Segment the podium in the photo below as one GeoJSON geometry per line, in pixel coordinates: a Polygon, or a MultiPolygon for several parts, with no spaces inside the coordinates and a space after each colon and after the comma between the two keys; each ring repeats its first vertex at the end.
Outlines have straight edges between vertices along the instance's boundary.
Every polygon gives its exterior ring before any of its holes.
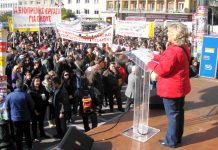
{"type": "Polygon", "coordinates": [[[149,61],[149,58],[145,57],[147,56],[146,54],[150,53],[148,49],[138,49],[140,50],[129,51],[124,53],[125,55],[137,65],[137,71],[136,76],[137,74],[137,78],[135,81],[135,90],[133,100],[134,98],[134,105],[133,122],[133,126],[122,133],[123,135],[133,139],[141,142],[145,142],[160,131],[159,129],[156,129],[148,126],[149,116],[149,109],[150,89],[150,72],[147,68],[145,64],[149,61]]]}

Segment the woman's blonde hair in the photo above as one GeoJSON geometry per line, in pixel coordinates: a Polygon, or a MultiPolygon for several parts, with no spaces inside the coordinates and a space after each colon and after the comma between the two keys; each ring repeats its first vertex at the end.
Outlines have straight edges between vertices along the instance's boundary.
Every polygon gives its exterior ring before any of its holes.
{"type": "Polygon", "coordinates": [[[187,26],[181,23],[175,23],[177,24],[172,24],[168,26],[168,32],[172,33],[173,36],[175,36],[175,38],[172,44],[174,44],[178,46],[181,46],[188,43],[188,35],[189,37],[187,26]]]}
{"type": "Polygon", "coordinates": [[[13,74],[17,73],[17,69],[18,69],[22,66],[19,64],[17,65],[15,65],[12,70],[12,73],[15,73],[13,74]]]}

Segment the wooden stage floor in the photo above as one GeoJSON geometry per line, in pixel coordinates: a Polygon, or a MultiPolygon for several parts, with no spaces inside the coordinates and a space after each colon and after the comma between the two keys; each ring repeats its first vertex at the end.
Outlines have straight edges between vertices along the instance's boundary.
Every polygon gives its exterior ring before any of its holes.
{"type": "MultiPolygon", "coordinates": [[[[191,93],[186,97],[185,110],[185,128],[183,137],[182,142],[177,149],[180,150],[214,150],[218,149],[218,82],[217,80],[201,78],[194,78],[196,79],[191,79],[192,89],[191,93]]],[[[121,120],[119,124],[114,128],[112,130],[91,136],[94,140],[99,142],[94,142],[92,150],[154,150],[173,149],[171,148],[164,147],[158,144],[158,139],[163,139],[166,131],[167,125],[167,119],[165,113],[163,109],[151,109],[150,112],[149,122],[149,126],[160,129],[160,132],[144,143],[139,142],[126,137],[120,134],[121,133],[132,125],[132,112],[127,113],[121,120]],[[112,137],[112,139],[108,140],[103,140],[112,137]]],[[[113,120],[95,129],[88,132],[87,134],[90,135],[94,133],[108,129],[116,123],[117,119],[113,120]]]]}

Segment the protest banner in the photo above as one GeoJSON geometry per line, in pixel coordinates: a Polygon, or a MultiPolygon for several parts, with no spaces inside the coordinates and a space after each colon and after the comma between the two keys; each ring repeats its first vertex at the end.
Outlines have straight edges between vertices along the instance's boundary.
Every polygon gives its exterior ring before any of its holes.
{"type": "Polygon", "coordinates": [[[15,6],[12,12],[13,22],[13,27],[16,28],[30,28],[47,27],[55,27],[55,24],[61,22],[61,8],[57,7],[39,7],[21,6],[15,6]]]}
{"type": "Polygon", "coordinates": [[[17,32],[15,31],[24,32],[34,32],[39,31],[39,30],[38,26],[37,28],[13,28],[13,22],[12,17],[8,17],[8,24],[10,32],[17,32]]]}
{"type": "Polygon", "coordinates": [[[5,75],[6,58],[7,42],[7,36],[8,34],[6,29],[0,28],[0,75],[5,75]]]}
{"type": "Polygon", "coordinates": [[[123,36],[136,37],[146,38],[150,37],[148,35],[148,30],[149,22],[143,21],[131,21],[121,20],[117,20],[116,23],[116,34],[119,35],[123,36]]]}
{"type": "Polygon", "coordinates": [[[61,38],[66,39],[83,43],[112,43],[113,35],[113,31],[112,26],[109,26],[105,28],[99,30],[91,31],[84,32],[76,30],[72,27],[68,26],[64,26],[64,25],[60,23],[56,25],[57,32],[58,32],[61,38]]]}

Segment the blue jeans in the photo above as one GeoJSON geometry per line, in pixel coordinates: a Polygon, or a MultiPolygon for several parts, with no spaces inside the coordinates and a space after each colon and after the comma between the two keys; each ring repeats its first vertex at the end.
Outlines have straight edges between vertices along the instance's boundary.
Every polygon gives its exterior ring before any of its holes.
{"type": "Polygon", "coordinates": [[[163,98],[164,107],[168,118],[168,125],[167,132],[165,138],[165,143],[170,146],[176,146],[178,142],[179,143],[180,143],[182,138],[184,127],[184,101],[185,97],[180,97],[182,98],[163,98]]]}

